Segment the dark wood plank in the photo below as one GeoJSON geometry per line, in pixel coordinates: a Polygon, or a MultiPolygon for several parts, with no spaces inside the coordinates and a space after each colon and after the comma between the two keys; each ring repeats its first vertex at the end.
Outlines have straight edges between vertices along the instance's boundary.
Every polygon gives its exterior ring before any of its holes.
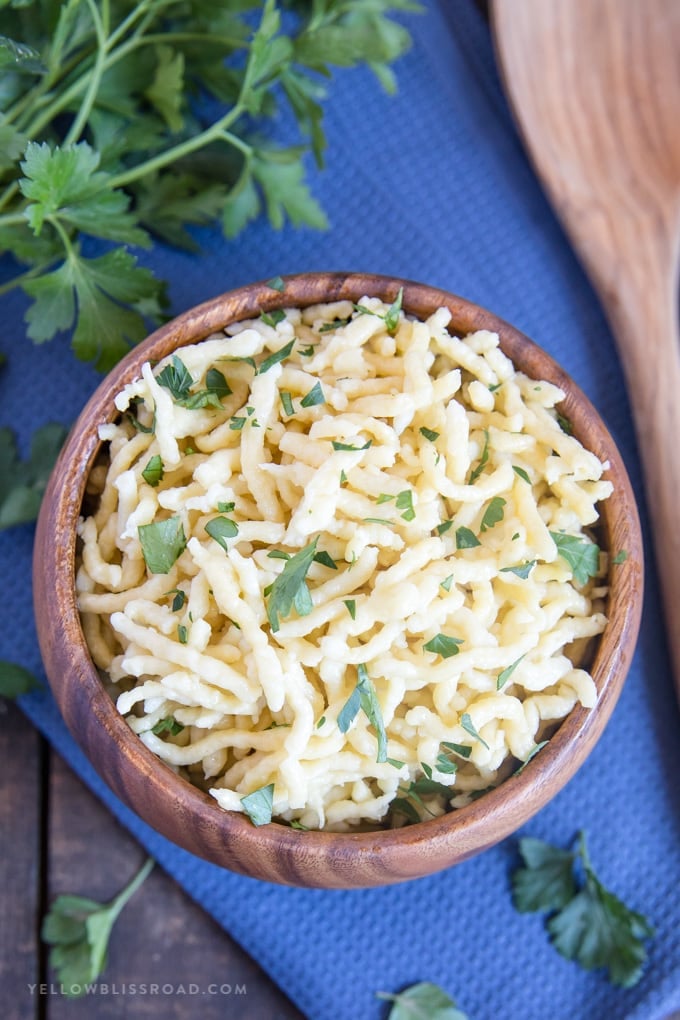
{"type": "Polygon", "coordinates": [[[0,986],[2,990],[3,1016],[7,1020],[32,1020],[38,1016],[39,1000],[34,987],[39,983],[40,966],[37,935],[39,923],[41,875],[41,738],[15,705],[0,698],[0,760],[3,764],[0,800],[0,831],[3,835],[3,844],[0,856],[0,888],[2,892],[2,923],[0,927],[0,986]]]}
{"type": "MultiPolygon", "coordinates": [[[[121,914],[111,939],[108,965],[97,994],[71,1001],[55,993],[45,996],[47,1020],[106,1020],[130,1014],[139,1019],[161,1017],[165,1020],[232,1020],[304,1020],[298,1011],[251,958],[157,866],[121,914]],[[172,986],[173,994],[164,993],[163,986],[172,986]],[[159,986],[154,994],[151,985],[159,986]]],[[[68,891],[106,902],[126,884],[144,862],[145,852],[56,755],[51,755],[49,813],[49,900],[68,891]]],[[[47,980],[56,980],[50,971],[47,980]]]]}

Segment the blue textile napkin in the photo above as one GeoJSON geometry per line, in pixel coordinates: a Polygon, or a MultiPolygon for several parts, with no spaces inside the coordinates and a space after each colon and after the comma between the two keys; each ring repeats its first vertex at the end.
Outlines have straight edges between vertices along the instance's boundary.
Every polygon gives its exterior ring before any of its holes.
{"type": "MultiPolygon", "coordinates": [[[[517,861],[515,837],[448,872],[399,886],[353,892],[288,889],[233,875],[197,859],[155,834],[107,790],[68,734],[47,691],[22,698],[22,707],[75,769],[178,882],[252,954],[312,1020],[378,1020],[387,1010],[374,996],[426,979],[444,985],[473,1020],[589,1018],[659,1020],[680,1007],[680,726],[660,615],[658,588],[648,548],[647,594],[639,647],[625,689],[603,738],[573,781],[521,832],[567,847],[580,827],[588,830],[591,855],[605,883],[657,928],[644,978],[633,990],[612,989],[601,972],[586,973],[550,947],[540,915],[517,915],[511,903],[508,874],[517,861]]],[[[546,202],[521,149],[496,76],[488,27],[471,0],[428,0],[425,15],[407,18],[416,44],[398,66],[399,96],[386,98],[368,71],[345,72],[334,83],[326,117],[330,144],[327,169],[312,185],[331,219],[329,232],[274,230],[259,222],[237,241],[227,242],[215,230],[201,231],[205,250],[199,257],[159,247],[142,259],[168,279],[176,313],[230,287],[282,273],[319,269],[356,269],[405,276],[444,287],[485,305],[523,329],[560,361],[598,407],[620,447],[641,504],[645,537],[649,538],[637,452],[617,354],[597,302],[546,202]]],[[[24,298],[14,292],[4,299],[0,331],[9,362],[0,375],[2,421],[16,428],[26,448],[32,429],[48,420],[72,421],[98,381],[93,369],[76,364],[63,340],[37,348],[24,339],[24,298]]],[[[0,656],[41,672],[30,598],[31,527],[21,527],[0,535],[0,576],[4,578],[6,625],[0,629],[0,656]]]]}

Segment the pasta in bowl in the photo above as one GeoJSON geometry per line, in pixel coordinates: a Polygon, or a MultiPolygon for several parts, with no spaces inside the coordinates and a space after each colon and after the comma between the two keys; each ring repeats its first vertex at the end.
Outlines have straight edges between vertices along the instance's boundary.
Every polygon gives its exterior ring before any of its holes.
{"type": "MultiPolygon", "coordinates": [[[[71,559],[67,609],[118,761],[110,768],[98,723],[81,715],[72,727],[120,794],[182,845],[247,874],[304,884],[361,885],[398,880],[442,867],[504,836],[532,813],[576,770],[613,707],[636,633],[641,582],[639,530],[627,480],[613,443],[585,399],[550,359],[500,320],[452,296],[421,285],[360,275],[316,274],[234,291],[159,332],[107,380],[86,411],[88,493],[68,522],[71,559]],[[177,806],[192,824],[176,825],[177,806]],[[141,775],[154,778],[156,800],[141,775]]],[[[57,694],[68,721],[74,698],[56,682],[57,694]]],[[[56,645],[41,636],[49,672],[56,645]]],[[[65,497],[63,468],[58,466],[53,487],[65,497]]]]}

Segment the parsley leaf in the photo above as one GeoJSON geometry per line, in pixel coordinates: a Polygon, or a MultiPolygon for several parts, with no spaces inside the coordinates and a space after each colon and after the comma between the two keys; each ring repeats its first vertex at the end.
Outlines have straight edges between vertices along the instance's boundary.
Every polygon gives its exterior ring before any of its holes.
{"type": "Polygon", "coordinates": [[[471,473],[468,480],[469,485],[474,484],[474,483],[483,471],[489,459],[489,434],[488,429],[484,429],[485,440],[480,459],[477,466],[471,473]]]}
{"type": "Polygon", "coordinates": [[[105,970],[108,941],[114,924],[122,909],[144,881],[154,866],[154,860],[148,859],[142,868],[129,884],[107,905],[83,897],[63,894],[57,897],[43,921],[41,932],[41,939],[51,946],[49,957],[50,964],[56,972],[64,995],[75,998],[87,992],[86,986],[94,981],[105,970]]]}
{"type": "Polygon", "coordinates": [[[473,724],[470,716],[468,713],[464,713],[461,718],[460,723],[463,729],[467,732],[489,750],[489,746],[477,731],[473,724]]]}
{"type": "Polygon", "coordinates": [[[520,564],[501,568],[499,572],[505,572],[512,573],[521,579],[527,579],[536,563],[536,560],[530,560],[520,564]]]}
{"type": "Polygon", "coordinates": [[[655,933],[645,917],[629,908],[603,885],[593,870],[587,851],[585,833],[581,832],[576,853],[568,853],[536,839],[522,840],[519,847],[526,867],[517,871],[513,877],[514,898],[517,909],[524,911],[542,910],[552,912],[546,924],[554,946],[565,958],[574,960],[586,969],[607,968],[610,983],[628,989],[639,982],[646,957],[645,941],[655,933]],[[584,880],[577,882],[574,873],[575,863],[580,863],[584,880]]]}
{"type": "Polygon", "coordinates": [[[260,375],[266,373],[270,368],[286,359],[292,352],[295,342],[294,338],[277,351],[273,353],[263,360],[255,372],[260,375]]]}
{"type": "Polygon", "coordinates": [[[467,1015],[457,1008],[455,1001],[440,987],[430,982],[420,982],[397,994],[381,992],[376,993],[378,998],[394,1002],[387,1020],[468,1020],[467,1015]]]}
{"type": "Polygon", "coordinates": [[[359,447],[349,444],[342,443],[342,442],[333,440],[332,443],[333,449],[341,451],[349,451],[353,452],[362,451],[369,448],[372,444],[372,440],[368,440],[363,446],[359,447]]]}
{"type": "Polygon", "coordinates": [[[346,599],[348,600],[343,600],[346,607],[353,621],[356,619],[356,601],[353,599],[346,599]]]}
{"type": "Polygon", "coordinates": [[[583,585],[587,583],[590,577],[595,577],[599,570],[599,558],[600,550],[598,546],[590,541],[562,533],[550,531],[550,534],[556,545],[559,554],[569,565],[572,569],[574,578],[578,584],[583,585]]]}
{"type": "Polygon", "coordinates": [[[314,555],[314,561],[323,565],[333,570],[338,570],[337,565],[328,552],[324,551],[320,551],[314,555]]]}
{"type": "Polygon", "coordinates": [[[325,403],[325,397],[322,390],[321,383],[317,381],[313,388],[302,398],[300,403],[302,407],[306,408],[325,403]]]}
{"type": "Polygon", "coordinates": [[[287,416],[291,416],[295,414],[295,410],[293,405],[291,393],[288,391],[280,391],[279,395],[280,397],[284,412],[287,416]]]}
{"type": "Polygon", "coordinates": [[[137,527],[143,554],[147,567],[151,573],[167,574],[186,547],[186,538],[180,516],[174,516],[164,520],[137,527]]]}
{"type": "Polygon", "coordinates": [[[396,508],[405,511],[401,514],[402,520],[411,521],[416,517],[413,505],[413,496],[412,491],[407,489],[399,493],[396,498],[396,508]]]}
{"type": "Polygon", "coordinates": [[[498,674],[497,679],[497,690],[501,690],[510,678],[525,656],[526,652],[498,674]]]}
{"type": "Polygon", "coordinates": [[[142,476],[147,483],[152,487],[156,488],[164,476],[164,467],[160,455],[153,455],[150,459],[142,472],[142,476]]]}
{"type": "Polygon", "coordinates": [[[387,738],[382,716],[382,712],[373,683],[370,679],[365,664],[360,663],[357,667],[358,677],[357,684],[339,713],[337,719],[338,727],[342,733],[346,733],[361,708],[376,731],[378,744],[378,749],[376,761],[380,763],[387,761],[387,738]]]}
{"type": "Polygon", "coordinates": [[[529,476],[525,469],[515,465],[513,465],[513,471],[521,478],[528,483],[531,484],[531,481],[529,476]]]}
{"type": "Polygon", "coordinates": [[[285,290],[285,284],[281,276],[279,275],[267,281],[266,286],[281,293],[285,290]]]}
{"type": "Polygon", "coordinates": [[[384,317],[386,328],[390,335],[394,335],[397,330],[402,308],[403,296],[403,287],[400,288],[396,298],[389,308],[384,317]]]}
{"type": "Polygon", "coordinates": [[[41,686],[30,672],[23,667],[14,663],[2,660],[0,664],[0,697],[13,699],[41,686]]]}
{"type": "Polygon", "coordinates": [[[0,529],[34,521],[37,517],[45,487],[67,432],[63,425],[49,424],[40,427],[33,434],[28,461],[19,460],[14,434],[9,427],[0,428],[0,529]]]}
{"type": "Polygon", "coordinates": [[[156,375],[156,380],[159,385],[169,390],[174,400],[179,402],[188,398],[193,381],[192,376],[178,355],[173,354],[170,362],[156,375]]]}
{"type": "Polygon", "coordinates": [[[620,550],[612,559],[612,564],[619,565],[623,563],[627,560],[628,556],[628,552],[625,550],[620,550]]]}
{"type": "Polygon", "coordinates": [[[469,528],[462,526],[456,530],[456,547],[458,550],[477,547],[481,545],[481,542],[469,528]]]}
{"type": "Polygon", "coordinates": [[[274,309],[271,313],[261,312],[260,319],[267,325],[274,328],[281,322],[284,321],[286,317],[285,312],[281,309],[274,309]]]}
{"type": "Polygon", "coordinates": [[[231,519],[223,516],[219,516],[206,523],[205,530],[227,553],[228,549],[227,539],[234,538],[238,533],[238,525],[231,519]]]}
{"type": "Polygon", "coordinates": [[[280,618],[288,616],[294,605],[299,615],[308,615],[313,608],[305,580],[309,569],[315,557],[318,536],[312,542],[288,559],[283,570],[274,581],[269,591],[267,613],[272,632],[277,632],[280,628],[280,618]]]}
{"type": "Polygon", "coordinates": [[[420,433],[425,438],[431,442],[435,442],[437,438],[439,438],[440,433],[423,426],[419,428],[420,433]]]}
{"type": "Polygon", "coordinates": [[[442,746],[448,750],[454,752],[467,760],[471,755],[472,749],[469,745],[463,745],[447,741],[442,741],[442,746]]]}
{"type": "Polygon", "coordinates": [[[463,644],[463,639],[448,636],[442,633],[439,633],[423,645],[423,649],[440,655],[444,658],[448,658],[459,653],[459,645],[463,644]]]}
{"type": "Polygon", "coordinates": [[[173,736],[179,734],[184,728],[183,724],[180,723],[175,720],[174,716],[170,716],[158,721],[152,728],[151,731],[154,735],[161,735],[165,733],[168,733],[173,736]]]}
{"type": "Polygon", "coordinates": [[[498,523],[502,521],[504,517],[504,508],[506,504],[506,500],[498,496],[494,496],[491,500],[483,515],[481,523],[481,531],[484,532],[488,530],[498,523]]]}
{"type": "Polygon", "coordinates": [[[241,798],[241,804],[245,812],[249,817],[255,826],[259,826],[269,823],[272,817],[273,805],[274,784],[272,783],[258,789],[247,795],[241,798]]]}

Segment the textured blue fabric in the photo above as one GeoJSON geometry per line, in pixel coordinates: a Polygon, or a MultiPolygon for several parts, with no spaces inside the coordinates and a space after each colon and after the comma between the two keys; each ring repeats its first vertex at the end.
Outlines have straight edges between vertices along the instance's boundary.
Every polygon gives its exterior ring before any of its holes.
{"type": "MultiPolygon", "coordinates": [[[[226,873],[168,844],[110,795],[69,736],[48,693],[23,698],[24,709],[69,762],[171,874],[255,956],[312,1020],[377,1020],[387,1009],[374,996],[425,979],[445,985],[473,1020],[568,1018],[655,1020],[680,1007],[680,721],[673,693],[650,549],[647,594],[639,648],[622,698],[602,739],[575,779],[522,832],[566,846],[581,826],[589,831],[591,854],[605,881],[620,897],[650,918],[657,930],[644,980],[630,992],[611,988],[601,973],[587,973],[558,956],[548,943],[540,917],[517,915],[510,902],[508,875],[517,858],[515,838],[448,872],[397,887],[357,892],[304,891],[268,885],[226,873]]],[[[642,503],[639,464],[618,360],[599,307],[556,222],[523,155],[497,81],[488,29],[471,0],[429,0],[426,16],[408,18],[417,42],[399,67],[399,98],[387,99],[368,72],[346,72],[334,84],[328,108],[328,169],[313,185],[332,222],[328,233],[271,229],[261,222],[236,241],[226,243],[216,231],[201,231],[206,253],[198,257],[158,247],[143,260],[170,279],[174,312],[236,285],[281,273],[318,269],[360,269],[400,275],[437,284],[484,304],[531,335],[563,364],[589,395],[615,435],[642,503]]],[[[92,370],[75,364],[63,340],[36,349],[24,340],[24,299],[14,293],[4,299],[0,337],[11,359],[0,375],[2,421],[15,426],[25,446],[34,427],[47,420],[72,421],[98,379],[92,370]],[[21,389],[28,375],[38,384],[21,389]]],[[[31,527],[0,535],[0,569],[6,595],[0,655],[41,671],[30,602],[31,527]]]]}

